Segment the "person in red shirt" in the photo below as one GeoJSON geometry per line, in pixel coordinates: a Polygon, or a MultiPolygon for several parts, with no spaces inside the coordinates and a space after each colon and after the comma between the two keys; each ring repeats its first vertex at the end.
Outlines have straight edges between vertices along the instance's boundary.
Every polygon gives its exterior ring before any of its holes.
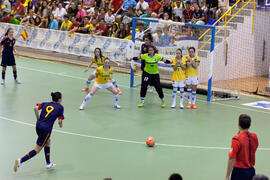
{"type": "Polygon", "coordinates": [[[100,23],[96,28],[97,32],[96,35],[98,35],[107,36],[108,32],[107,28],[105,24],[105,20],[103,19],[101,19],[100,23]]]}
{"type": "Polygon", "coordinates": [[[14,5],[14,14],[15,18],[18,18],[23,16],[24,14],[24,6],[22,2],[20,1],[21,2],[16,2],[18,3],[14,5]]]}
{"type": "Polygon", "coordinates": [[[9,23],[9,18],[10,20],[9,15],[9,14],[5,12],[3,14],[2,21],[1,22],[5,23],[9,23]]]}
{"type": "Polygon", "coordinates": [[[161,8],[162,4],[162,3],[157,0],[153,0],[153,1],[149,3],[149,7],[153,10],[151,11],[154,12],[157,14],[159,14],[159,9],[161,8]]]}
{"type": "Polygon", "coordinates": [[[80,24],[81,23],[76,21],[76,17],[72,17],[71,19],[72,25],[70,27],[69,32],[71,33],[78,32],[76,33],[80,32],[78,30],[78,28],[80,24]]]}
{"type": "Polygon", "coordinates": [[[118,11],[122,5],[125,0],[112,0],[109,6],[110,9],[113,8],[113,11],[114,13],[118,11]]]}
{"type": "Polygon", "coordinates": [[[254,167],[255,163],[255,154],[258,147],[258,139],[256,134],[248,131],[250,127],[251,123],[251,117],[245,114],[241,114],[239,117],[239,130],[238,134],[233,137],[232,140],[232,144],[231,146],[232,150],[229,154],[229,157],[227,169],[226,180],[229,180],[230,174],[231,176],[231,180],[252,180],[253,176],[255,175],[255,171],[254,167]]]}

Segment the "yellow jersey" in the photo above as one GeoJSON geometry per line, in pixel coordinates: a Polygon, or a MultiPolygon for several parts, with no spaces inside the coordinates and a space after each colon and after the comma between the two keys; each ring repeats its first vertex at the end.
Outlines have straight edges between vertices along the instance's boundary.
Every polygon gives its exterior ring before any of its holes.
{"type": "Polygon", "coordinates": [[[102,58],[96,59],[95,55],[92,59],[92,62],[96,64],[98,68],[99,67],[104,65],[104,59],[107,57],[105,56],[100,57],[102,58]]]}
{"type": "MultiPolygon", "coordinates": [[[[185,73],[186,77],[198,77],[198,68],[194,68],[191,64],[191,66],[187,66],[185,73]]],[[[192,61],[195,62],[200,62],[200,60],[198,56],[196,56],[192,58],[192,61]]],[[[190,56],[188,55],[184,56],[186,57],[186,61],[189,61],[190,56]]]]}
{"type": "Polygon", "coordinates": [[[110,82],[111,78],[111,74],[113,73],[113,68],[110,67],[108,70],[104,70],[104,68],[105,67],[101,66],[97,68],[96,71],[96,76],[97,74],[95,81],[95,83],[100,84],[105,84],[109,82],[110,82]]]}
{"type": "MultiPolygon", "coordinates": [[[[183,57],[182,56],[181,63],[182,64],[178,64],[177,70],[174,70],[173,73],[172,77],[172,81],[185,81],[186,79],[184,70],[181,67],[181,65],[186,65],[186,59],[183,57]]],[[[177,61],[175,57],[172,60],[172,64],[170,65],[175,66],[177,62],[177,61]]]]}
{"type": "Polygon", "coordinates": [[[71,25],[72,25],[72,22],[70,21],[66,22],[64,21],[61,26],[62,30],[64,31],[68,31],[69,30],[71,25]]]}

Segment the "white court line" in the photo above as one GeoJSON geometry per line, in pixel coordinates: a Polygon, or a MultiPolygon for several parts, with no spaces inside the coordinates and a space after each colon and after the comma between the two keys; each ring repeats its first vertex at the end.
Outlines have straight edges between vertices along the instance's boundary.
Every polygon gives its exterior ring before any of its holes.
{"type": "MultiPolygon", "coordinates": [[[[86,78],[82,78],[82,77],[66,75],[61,73],[52,72],[38,69],[28,68],[29,67],[16,66],[23,69],[24,69],[33,71],[46,73],[60,76],[71,78],[75,79],[86,80],[86,78]]],[[[260,110],[255,109],[251,109],[244,107],[237,106],[226,104],[215,102],[211,102],[211,104],[214,104],[228,107],[235,108],[239,109],[252,111],[257,112],[268,114],[270,114],[270,112],[268,112],[260,110]]],[[[120,87],[122,87],[130,89],[130,87],[128,86],[124,86],[126,85],[119,84],[120,87]]],[[[201,101],[202,102],[207,103],[207,102],[203,100],[197,99],[197,101],[201,101]]],[[[171,94],[165,93],[163,94],[171,96],[171,94]]]]}
{"type": "MultiPolygon", "coordinates": [[[[69,132],[55,129],[53,129],[53,131],[58,133],[71,135],[76,136],[84,137],[94,139],[98,139],[108,141],[118,142],[136,144],[145,144],[145,142],[136,141],[119,139],[110,138],[94,136],[83,134],[69,132]]],[[[168,144],[156,143],[156,145],[166,147],[173,147],[182,148],[201,149],[205,149],[222,150],[230,150],[230,148],[222,147],[215,147],[199,146],[181,145],[168,144]]],[[[7,121],[13,122],[19,124],[35,127],[35,124],[28,123],[12,119],[6,117],[0,116],[0,119],[7,121]]],[[[258,148],[258,150],[263,151],[270,151],[270,148],[258,148]]]]}

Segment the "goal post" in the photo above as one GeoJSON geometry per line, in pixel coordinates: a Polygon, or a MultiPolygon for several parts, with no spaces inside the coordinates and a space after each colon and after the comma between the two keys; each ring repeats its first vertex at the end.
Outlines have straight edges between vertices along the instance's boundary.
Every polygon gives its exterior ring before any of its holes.
{"type": "MultiPolygon", "coordinates": [[[[208,29],[212,30],[211,31],[211,41],[210,56],[210,60],[208,73],[207,92],[207,102],[211,102],[212,88],[213,65],[214,61],[215,37],[216,29],[216,27],[215,26],[207,25],[194,24],[190,23],[177,22],[148,18],[142,18],[134,17],[132,21],[132,49],[133,53],[131,53],[135,56],[138,55],[138,51],[136,55],[135,50],[135,44],[136,44],[135,40],[136,26],[138,21],[140,21],[148,23],[156,23],[168,25],[173,25],[182,28],[187,28],[185,29],[192,28],[196,28],[205,31],[208,29]]],[[[132,88],[136,85],[134,85],[135,75],[135,64],[133,60],[131,63],[130,83],[130,87],[132,88]]],[[[158,53],[161,54],[161,55],[171,59],[173,57],[172,54],[167,54],[158,53]]],[[[159,63],[159,67],[163,66],[159,63]]],[[[178,48],[176,44],[175,48],[178,48]]],[[[183,56],[186,55],[183,52],[183,56]]],[[[182,49],[187,50],[186,48],[181,49],[184,50],[182,49]]],[[[158,49],[159,51],[159,47],[157,47],[158,49]]],[[[197,42],[198,44],[198,39],[197,42]]]]}

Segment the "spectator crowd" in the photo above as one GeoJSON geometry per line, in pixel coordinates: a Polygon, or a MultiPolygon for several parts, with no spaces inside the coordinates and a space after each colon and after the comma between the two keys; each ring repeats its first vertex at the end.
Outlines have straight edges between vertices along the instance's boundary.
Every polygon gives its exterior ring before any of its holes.
{"type": "MultiPolygon", "coordinates": [[[[229,8],[229,4],[228,0],[204,0],[206,1],[196,0],[189,1],[181,0],[71,0],[67,1],[57,0],[0,0],[1,5],[0,12],[0,22],[8,23],[41,28],[45,28],[63,31],[69,31],[71,34],[76,33],[80,33],[126,39],[131,39],[132,35],[132,18],[135,17],[161,19],[168,21],[182,22],[200,24],[207,24],[209,19],[216,19],[229,8]]],[[[157,45],[162,44],[166,45],[172,43],[181,37],[192,36],[197,35],[189,28],[173,25],[166,25],[159,23],[155,23],[143,21],[138,21],[136,29],[136,40],[142,41],[144,33],[151,32],[157,45]]]]}

